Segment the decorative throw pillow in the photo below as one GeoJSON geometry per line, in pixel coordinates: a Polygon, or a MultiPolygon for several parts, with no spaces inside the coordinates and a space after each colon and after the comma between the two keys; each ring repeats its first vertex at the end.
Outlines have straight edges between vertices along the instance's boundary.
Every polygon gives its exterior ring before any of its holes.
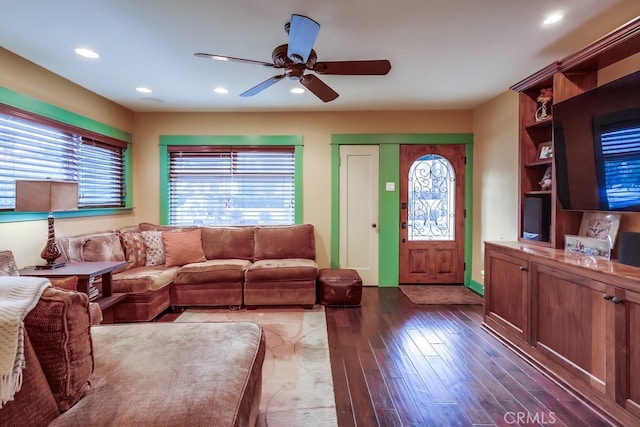
{"type": "Polygon", "coordinates": [[[165,251],[165,267],[180,266],[191,263],[201,262],[206,260],[202,244],[202,237],[200,228],[192,231],[175,232],[167,231],[161,233],[165,251]]]}
{"type": "Polygon", "coordinates": [[[142,231],[141,234],[145,247],[146,253],[146,266],[152,266],[163,265],[165,262],[165,254],[161,231],[142,231]]]}
{"type": "Polygon", "coordinates": [[[50,278],[51,285],[57,288],[74,291],[77,291],[78,277],[76,276],[67,276],[69,277],[55,278],[50,278]]]}
{"type": "MultiPolygon", "coordinates": [[[[114,262],[125,261],[125,257],[119,237],[114,233],[110,233],[108,234],[95,236],[86,238],[82,245],[82,258],[84,262],[114,262]]],[[[120,268],[113,271],[117,273],[122,271],[126,268],[120,268]]]]}
{"type": "Polygon", "coordinates": [[[137,232],[120,232],[120,238],[124,251],[127,264],[126,270],[147,265],[146,264],[146,248],[141,233],[137,232]]]}
{"type": "Polygon", "coordinates": [[[11,251],[8,250],[4,251],[0,251],[0,276],[19,276],[19,271],[13,255],[11,251]]]}

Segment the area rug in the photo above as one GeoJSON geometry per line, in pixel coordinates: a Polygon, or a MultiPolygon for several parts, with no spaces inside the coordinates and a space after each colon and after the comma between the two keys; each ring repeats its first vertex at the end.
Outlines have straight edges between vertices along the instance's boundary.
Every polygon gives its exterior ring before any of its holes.
{"type": "Polygon", "coordinates": [[[413,304],[423,305],[424,304],[473,304],[480,305],[484,303],[484,298],[466,287],[461,285],[404,285],[399,288],[413,304]]]}
{"type": "Polygon", "coordinates": [[[211,308],[189,308],[177,318],[175,322],[204,322],[249,321],[261,324],[265,333],[267,347],[263,371],[263,388],[257,425],[262,427],[271,426],[337,426],[337,420],[324,307],[316,304],[313,309],[307,310],[295,307],[287,308],[259,308],[255,310],[235,310],[211,308]]]}

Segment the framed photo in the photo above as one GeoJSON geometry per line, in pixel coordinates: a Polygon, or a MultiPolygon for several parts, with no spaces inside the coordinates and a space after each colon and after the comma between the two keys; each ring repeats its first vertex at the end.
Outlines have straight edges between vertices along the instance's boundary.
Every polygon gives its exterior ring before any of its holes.
{"type": "Polygon", "coordinates": [[[583,212],[581,223],[579,230],[579,235],[608,241],[613,250],[615,242],[617,236],[620,223],[621,215],[616,213],[602,212],[583,212]]]}
{"type": "Polygon", "coordinates": [[[569,235],[565,235],[565,252],[601,258],[609,260],[611,255],[611,248],[607,240],[581,236],[569,235]]]}
{"type": "Polygon", "coordinates": [[[543,143],[539,145],[538,150],[538,160],[551,159],[553,156],[553,147],[551,143],[550,142],[548,143],[543,143]]]}

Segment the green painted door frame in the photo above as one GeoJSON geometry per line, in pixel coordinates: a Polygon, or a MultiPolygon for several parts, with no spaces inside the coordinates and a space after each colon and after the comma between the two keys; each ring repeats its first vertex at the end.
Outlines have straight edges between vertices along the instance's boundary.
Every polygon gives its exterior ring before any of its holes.
{"type": "Polygon", "coordinates": [[[333,268],[339,267],[340,195],[340,178],[339,174],[341,145],[378,145],[380,150],[379,181],[379,275],[379,287],[399,287],[399,219],[400,145],[407,144],[435,145],[442,144],[464,144],[466,156],[465,179],[465,236],[464,259],[466,267],[464,275],[464,285],[483,294],[481,285],[471,281],[472,249],[472,218],[473,188],[472,184],[473,172],[473,135],[469,133],[453,133],[449,134],[332,134],[331,149],[331,250],[330,261],[333,268]],[[395,191],[386,191],[386,185],[389,181],[395,184],[395,191]]]}

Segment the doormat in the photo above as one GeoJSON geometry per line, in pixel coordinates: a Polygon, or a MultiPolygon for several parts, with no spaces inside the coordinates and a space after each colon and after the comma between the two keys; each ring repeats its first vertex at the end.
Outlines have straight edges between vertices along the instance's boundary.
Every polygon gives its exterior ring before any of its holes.
{"type": "Polygon", "coordinates": [[[411,302],[418,305],[433,304],[461,304],[480,305],[484,304],[484,298],[463,285],[404,285],[399,288],[411,302]]]}

